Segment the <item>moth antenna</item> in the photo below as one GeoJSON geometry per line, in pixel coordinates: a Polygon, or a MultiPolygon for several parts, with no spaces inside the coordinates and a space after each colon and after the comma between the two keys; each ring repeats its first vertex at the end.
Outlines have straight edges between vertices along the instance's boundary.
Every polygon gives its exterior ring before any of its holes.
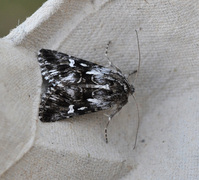
{"type": "MultiPolygon", "coordinates": [[[[136,76],[134,82],[135,83],[137,79],[140,68],[141,56],[140,50],[139,39],[137,30],[135,30],[137,39],[138,51],[138,59],[139,61],[137,70],[132,73],[136,73],[136,76]]],[[[134,94],[132,94],[134,100],[136,105],[137,110],[138,114],[137,112],[138,117],[138,121],[137,125],[136,134],[134,146],[133,150],[134,149],[135,149],[137,141],[139,127],[140,125],[140,120],[139,109],[138,104],[136,100],[136,98],[134,94]]]]}
{"type": "MultiPolygon", "coordinates": [[[[137,79],[140,68],[141,56],[140,50],[139,39],[137,30],[135,30],[137,39],[138,51],[138,58],[139,62],[138,63],[138,67],[136,73],[135,79],[133,84],[135,84],[135,83],[137,79]]],[[[132,74],[136,72],[134,70],[134,72],[132,74]]]]}
{"type": "Polygon", "coordinates": [[[132,94],[134,100],[136,105],[137,110],[138,114],[137,112],[138,118],[138,122],[137,126],[136,133],[135,141],[133,149],[135,149],[137,142],[138,133],[140,122],[139,108],[134,94],[132,94]]]}

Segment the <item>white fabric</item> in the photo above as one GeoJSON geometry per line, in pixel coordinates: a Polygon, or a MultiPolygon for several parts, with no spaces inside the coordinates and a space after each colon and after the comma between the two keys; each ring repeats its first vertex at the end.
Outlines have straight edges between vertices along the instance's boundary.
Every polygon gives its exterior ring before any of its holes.
{"type": "Polygon", "coordinates": [[[189,1],[179,1],[175,0],[169,1],[134,1],[128,0],[124,1],[118,0],[110,1],[106,0],[84,1],[49,0],[44,5],[22,24],[10,32],[10,34],[1,40],[0,47],[0,162],[1,179],[121,179],[155,179],[159,180],[176,179],[199,179],[199,112],[198,108],[199,100],[199,59],[199,48],[198,44],[199,34],[199,1],[195,0],[189,1]],[[129,102],[111,122],[108,130],[109,144],[104,143],[104,128],[107,122],[107,117],[102,114],[112,112],[110,111],[93,113],[54,123],[43,123],[38,120],[38,110],[42,80],[36,54],[40,48],[47,48],[56,50],[100,64],[106,65],[107,61],[104,54],[107,42],[111,40],[109,51],[109,56],[112,62],[127,74],[137,69],[138,55],[135,29],[138,30],[142,60],[139,75],[135,85],[136,89],[136,97],[139,104],[141,122],[138,137],[137,148],[133,150],[137,121],[137,113],[135,104],[132,98],[129,98],[129,102]]]}

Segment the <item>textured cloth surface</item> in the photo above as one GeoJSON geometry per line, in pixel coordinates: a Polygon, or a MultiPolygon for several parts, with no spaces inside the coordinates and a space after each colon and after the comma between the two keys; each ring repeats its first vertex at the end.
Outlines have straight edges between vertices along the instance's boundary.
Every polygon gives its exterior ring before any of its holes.
{"type": "Polygon", "coordinates": [[[110,1],[106,0],[84,1],[49,0],[29,18],[23,23],[13,30],[5,38],[1,39],[0,48],[0,119],[0,169],[1,179],[126,179],[180,179],[199,179],[199,120],[199,113],[198,109],[199,99],[199,59],[198,33],[199,25],[199,1],[195,0],[189,1],[179,1],[175,0],[169,1],[134,1],[128,0],[124,1],[118,0],[110,1]],[[129,102],[111,122],[108,130],[109,144],[104,143],[104,128],[107,122],[107,117],[103,114],[111,111],[93,113],[54,123],[41,123],[38,119],[38,110],[42,80],[36,54],[40,48],[47,48],[56,50],[103,65],[108,65],[104,54],[107,42],[112,42],[109,48],[109,59],[126,74],[130,73],[137,68],[138,60],[138,54],[135,30],[138,30],[142,60],[139,75],[135,85],[136,91],[136,97],[139,104],[141,122],[138,137],[138,141],[135,151],[133,148],[137,123],[137,113],[135,104],[132,98],[129,98],[129,102]]]}

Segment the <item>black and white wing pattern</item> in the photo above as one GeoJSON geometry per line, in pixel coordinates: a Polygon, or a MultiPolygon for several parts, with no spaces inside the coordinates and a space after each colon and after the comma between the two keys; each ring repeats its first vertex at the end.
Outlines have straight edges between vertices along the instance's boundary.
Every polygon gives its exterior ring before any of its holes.
{"type": "Polygon", "coordinates": [[[115,71],[97,64],[84,60],[62,53],[55,51],[44,49],[40,49],[38,56],[38,60],[40,65],[42,77],[47,83],[46,92],[43,93],[40,106],[39,112],[40,120],[45,122],[49,122],[56,121],[72,117],[77,115],[81,115],[106,109],[115,106],[121,107],[128,102],[128,96],[131,92],[131,88],[128,82],[121,72],[115,71]]]}

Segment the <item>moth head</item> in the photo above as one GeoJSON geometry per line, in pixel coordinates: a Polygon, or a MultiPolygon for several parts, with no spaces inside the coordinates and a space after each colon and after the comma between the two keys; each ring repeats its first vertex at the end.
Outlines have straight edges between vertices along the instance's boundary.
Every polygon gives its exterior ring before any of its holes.
{"type": "Polygon", "coordinates": [[[130,94],[133,95],[135,91],[135,89],[132,83],[130,86],[130,94]]]}

